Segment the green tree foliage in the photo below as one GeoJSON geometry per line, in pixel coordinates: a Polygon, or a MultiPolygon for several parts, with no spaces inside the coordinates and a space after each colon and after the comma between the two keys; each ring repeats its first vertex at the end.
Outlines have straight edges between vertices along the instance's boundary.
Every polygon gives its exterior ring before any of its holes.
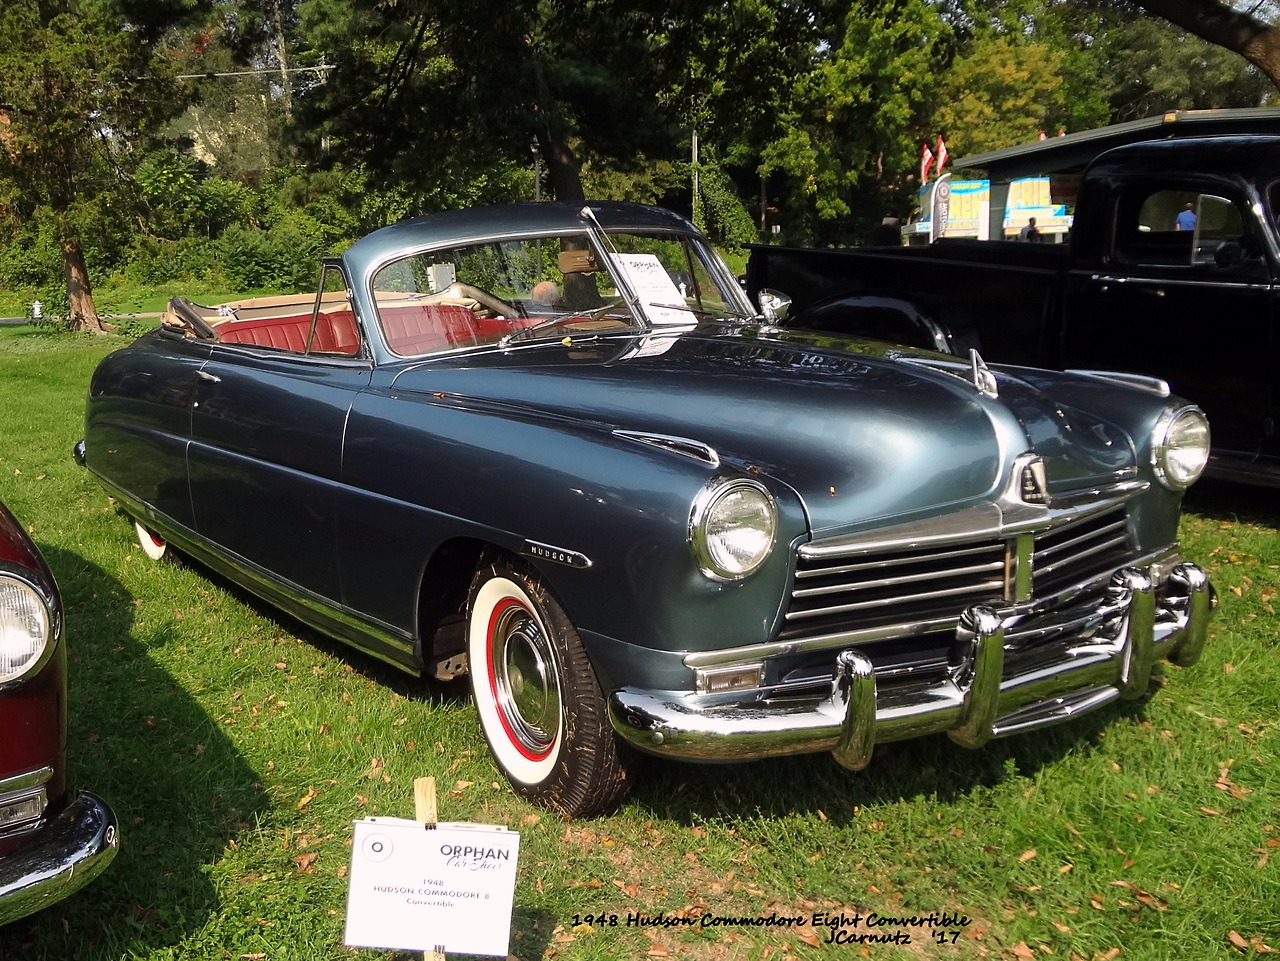
{"type": "Polygon", "coordinates": [[[798,76],[781,109],[783,133],[761,149],[761,175],[784,174],[784,229],[789,237],[842,239],[826,225],[859,211],[850,224],[860,233],[886,210],[900,208],[913,185],[911,178],[931,93],[950,56],[951,28],[943,21],[938,7],[923,0],[877,0],[847,6],[830,34],[814,52],[812,67],[798,76]]]}
{"type": "Polygon", "coordinates": [[[1165,22],[1138,17],[1109,30],[1097,45],[1100,59],[1106,65],[1099,78],[1116,122],[1156,115],[1172,107],[1190,109],[1261,106],[1277,92],[1265,74],[1234,53],[1195,37],[1165,22]]]}
{"type": "Polygon", "coordinates": [[[118,192],[129,146],[139,141],[181,102],[169,78],[155,60],[148,41],[183,11],[181,4],[166,2],[149,9],[91,0],[7,0],[0,13],[0,141],[0,175],[18,222],[31,218],[50,221],[66,282],[70,326],[101,330],[92,298],[83,238],[92,236],[120,204],[118,192]]]}
{"type": "Polygon", "coordinates": [[[1054,118],[1066,115],[1063,53],[1045,44],[1032,42],[1006,34],[986,34],[973,39],[951,65],[938,86],[937,98],[941,105],[933,114],[933,125],[946,133],[950,149],[957,154],[976,153],[1033,141],[1047,126],[1052,133],[1054,118]]]}

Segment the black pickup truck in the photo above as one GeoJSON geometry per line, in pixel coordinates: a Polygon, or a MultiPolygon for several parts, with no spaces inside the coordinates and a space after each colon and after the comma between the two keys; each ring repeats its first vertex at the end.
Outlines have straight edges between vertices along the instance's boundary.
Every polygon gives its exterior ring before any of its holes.
{"type": "Polygon", "coordinates": [[[1102,369],[1151,375],[1167,382],[1174,393],[1198,403],[1209,415],[1214,433],[1211,473],[1251,483],[1280,487],[1280,439],[1276,432],[1280,350],[1275,334],[1280,292],[1280,136],[1226,136],[1141,142],[1113,149],[1099,156],[1082,175],[1072,232],[1066,244],[944,239],[926,247],[868,247],[849,249],[752,248],[746,283],[753,298],[768,287],[792,298],[786,326],[860,335],[963,355],[976,347],[986,361],[1064,369],[1102,369]]]}

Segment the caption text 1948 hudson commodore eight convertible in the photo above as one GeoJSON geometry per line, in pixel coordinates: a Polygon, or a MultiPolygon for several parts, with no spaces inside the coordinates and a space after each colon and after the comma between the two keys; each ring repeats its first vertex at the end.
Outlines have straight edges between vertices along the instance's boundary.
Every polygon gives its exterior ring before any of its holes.
{"type": "Polygon", "coordinates": [[[440,214],[378,230],[323,267],[316,296],[250,300],[209,308],[175,300],[161,327],[104,360],[92,380],[81,459],[135,520],[145,550],[157,558],[173,545],[311,624],[409,671],[448,678],[469,670],[480,723],[499,765],[520,794],[573,816],[606,810],[629,790],[634,749],[677,759],[732,760],[825,750],[854,770],[867,764],[875,743],[943,731],[965,746],[1062,720],[1120,697],[1142,696],[1158,657],[1190,665],[1202,650],[1214,595],[1203,570],[1179,557],[1176,534],[1181,493],[1202,471],[1210,440],[1203,414],[1152,379],[1010,368],[774,327],[782,297],[755,311],[705,240],[684,220],[663,210],[618,204],[545,204],[440,214]]]}

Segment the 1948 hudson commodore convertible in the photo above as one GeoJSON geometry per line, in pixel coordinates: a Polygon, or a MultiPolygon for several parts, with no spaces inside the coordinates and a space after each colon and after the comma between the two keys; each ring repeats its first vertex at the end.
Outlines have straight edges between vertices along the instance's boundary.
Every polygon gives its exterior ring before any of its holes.
{"type": "Polygon", "coordinates": [[[671,758],[723,761],[827,750],[852,770],[868,764],[875,743],[943,731],[966,747],[1070,718],[1120,697],[1143,696],[1157,658],[1190,664],[1200,655],[1214,598],[1204,571],[1180,558],[1175,535],[1182,492],[1202,471],[1210,441],[1204,415],[1150,378],[988,367],[920,351],[777,329],[778,298],[755,311],[707,243],[677,215],[642,206],[542,204],[439,214],[378,230],[323,267],[315,296],[247,300],[211,308],[175,300],[160,328],[104,360],[92,380],[81,459],[134,519],[145,551],[157,558],[175,546],[307,622],[409,671],[445,679],[469,671],[480,723],[499,765],[520,794],[574,816],[605,810],[629,790],[634,749],[671,758]]]}

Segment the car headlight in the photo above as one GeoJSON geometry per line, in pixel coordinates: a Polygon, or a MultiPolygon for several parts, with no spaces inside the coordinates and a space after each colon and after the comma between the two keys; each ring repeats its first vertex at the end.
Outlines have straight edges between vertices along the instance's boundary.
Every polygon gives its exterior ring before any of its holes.
{"type": "Polygon", "coordinates": [[[35,588],[18,578],[0,575],[0,685],[13,681],[33,671],[44,663],[52,643],[52,618],[45,600],[35,588]]]}
{"type": "Polygon", "coordinates": [[[703,572],[718,579],[736,580],[751,574],[764,562],[772,550],[777,530],[777,509],[773,498],[763,485],[746,479],[737,479],[708,486],[694,503],[690,520],[690,544],[703,572]]]}
{"type": "Polygon", "coordinates": [[[1168,414],[1158,425],[1153,438],[1152,461],[1156,475],[1162,484],[1171,490],[1183,490],[1196,481],[1204,471],[1210,451],[1210,431],[1207,418],[1198,407],[1189,406],[1168,414]]]}

